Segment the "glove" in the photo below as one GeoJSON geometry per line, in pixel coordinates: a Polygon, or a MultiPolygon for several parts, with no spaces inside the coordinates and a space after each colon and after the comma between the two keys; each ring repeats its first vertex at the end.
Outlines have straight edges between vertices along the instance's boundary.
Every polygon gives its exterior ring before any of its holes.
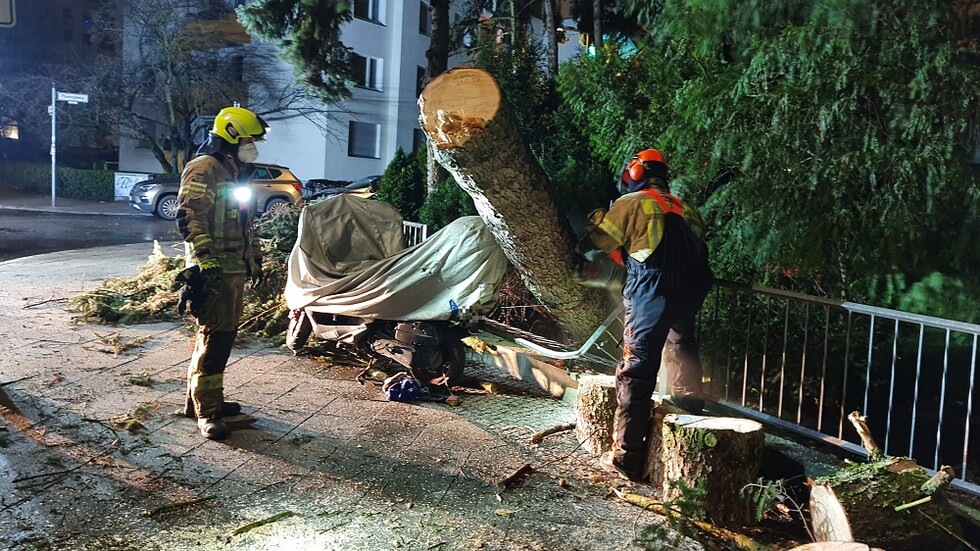
{"type": "Polygon", "coordinates": [[[201,272],[200,266],[194,265],[180,272],[176,277],[172,287],[172,291],[180,290],[179,298],[177,307],[179,315],[183,315],[188,309],[194,317],[198,317],[205,303],[207,294],[201,272]]]}
{"type": "Polygon", "coordinates": [[[247,272],[250,282],[250,287],[254,289],[260,287],[265,280],[265,276],[262,265],[262,258],[254,258],[246,263],[247,272]]]}
{"type": "Polygon", "coordinates": [[[201,270],[200,274],[204,284],[207,289],[217,289],[220,283],[222,276],[222,269],[217,263],[206,265],[203,261],[201,264],[201,270]]]}

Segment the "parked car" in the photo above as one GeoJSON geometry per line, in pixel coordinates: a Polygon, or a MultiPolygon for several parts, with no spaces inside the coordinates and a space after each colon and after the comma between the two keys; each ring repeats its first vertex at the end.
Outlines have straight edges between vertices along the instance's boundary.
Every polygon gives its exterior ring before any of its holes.
{"type": "MultiPolygon", "coordinates": [[[[255,163],[249,182],[255,192],[257,209],[259,214],[270,212],[289,206],[301,207],[303,203],[303,187],[301,182],[287,167],[271,164],[255,163]]],[[[156,215],[166,220],[175,220],[177,213],[177,197],[180,181],[179,176],[160,176],[136,183],[132,189],[130,195],[130,203],[133,208],[156,215]]]]}
{"type": "Polygon", "coordinates": [[[322,179],[314,179],[308,180],[306,184],[307,200],[317,199],[323,197],[330,197],[341,194],[351,193],[366,197],[369,197],[377,193],[381,180],[381,175],[372,175],[360,178],[351,182],[338,181],[322,179]]]}

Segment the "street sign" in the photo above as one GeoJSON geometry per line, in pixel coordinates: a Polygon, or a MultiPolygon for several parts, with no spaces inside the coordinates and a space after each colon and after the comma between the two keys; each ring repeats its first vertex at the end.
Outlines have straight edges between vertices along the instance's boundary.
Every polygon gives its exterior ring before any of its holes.
{"type": "Polygon", "coordinates": [[[15,7],[14,0],[0,0],[0,28],[7,28],[14,27],[16,23],[15,12],[15,7]]]}
{"type": "Polygon", "coordinates": [[[88,95],[86,94],[73,93],[61,92],[57,92],[57,101],[66,101],[71,104],[84,103],[88,103],[88,95]]]}

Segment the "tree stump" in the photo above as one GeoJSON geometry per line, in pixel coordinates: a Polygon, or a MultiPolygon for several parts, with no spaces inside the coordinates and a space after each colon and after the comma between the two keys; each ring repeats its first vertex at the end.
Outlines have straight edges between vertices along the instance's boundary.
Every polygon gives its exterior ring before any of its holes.
{"type": "MultiPolygon", "coordinates": [[[[810,495],[810,506],[814,537],[818,541],[858,541],[886,549],[961,549],[957,538],[961,533],[961,527],[954,511],[944,497],[942,490],[943,485],[913,461],[906,458],[888,458],[866,463],[849,465],[831,476],[819,479],[812,484],[810,495]]],[[[941,470],[939,477],[949,480],[941,470]]]]}
{"type": "Polygon", "coordinates": [[[615,377],[606,375],[584,376],[579,379],[578,394],[576,406],[577,413],[575,434],[579,441],[584,442],[582,448],[599,456],[612,448],[615,411],[617,406],[615,384],[615,377]]]}
{"type": "Polygon", "coordinates": [[[727,527],[738,527],[750,524],[754,513],[751,501],[740,495],[743,487],[756,481],[760,470],[764,440],[764,434],[761,423],[745,419],[672,414],[661,416],[664,408],[656,408],[650,434],[646,473],[654,487],[662,491],[664,501],[671,501],[682,497],[682,489],[703,487],[705,494],[701,499],[701,512],[715,524],[727,527]]]}
{"type": "Polygon", "coordinates": [[[458,67],[441,74],[424,87],[419,99],[420,125],[434,144],[434,156],[473,200],[475,208],[531,292],[555,315],[562,327],[572,339],[581,342],[587,339],[615,306],[603,290],[584,287],[576,282],[574,265],[572,261],[575,236],[563,213],[556,206],[550,181],[522,138],[510,107],[493,76],[484,70],[472,67],[458,67]]]}

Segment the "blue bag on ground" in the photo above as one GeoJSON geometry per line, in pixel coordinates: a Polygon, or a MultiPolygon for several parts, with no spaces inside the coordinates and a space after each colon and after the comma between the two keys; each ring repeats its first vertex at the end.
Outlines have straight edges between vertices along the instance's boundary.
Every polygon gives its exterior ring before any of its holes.
{"type": "Polygon", "coordinates": [[[419,400],[423,398],[425,392],[420,383],[414,378],[404,372],[399,373],[386,379],[382,387],[387,399],[391,401],[401,401],[403,402],[419,400]]]}

